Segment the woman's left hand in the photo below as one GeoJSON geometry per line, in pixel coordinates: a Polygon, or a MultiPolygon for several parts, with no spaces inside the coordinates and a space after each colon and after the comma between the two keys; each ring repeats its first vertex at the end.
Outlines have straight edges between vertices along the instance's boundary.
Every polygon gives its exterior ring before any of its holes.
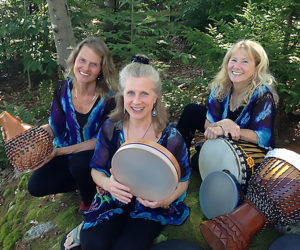
{"type": "Polygon", "coordinates": [[[220,124],[224,131],[224,135],[225,137],[229,137],[229,133],[231,135],[232,139],[238,141],[241,137],[241,130],[239,126],[233,121],[229,119],[225,119],[221,121],[220,120],[220,124]]]}
{"type": "Polygon", "coordinates": [[[168,208],[170,203],[172,203],[167,200],[159,201],[151,201],[143,199],[139,197],[137,197],[137,199],[143,206],[152,208],[152,209],[160,207],[164,208],[168,208]]]}

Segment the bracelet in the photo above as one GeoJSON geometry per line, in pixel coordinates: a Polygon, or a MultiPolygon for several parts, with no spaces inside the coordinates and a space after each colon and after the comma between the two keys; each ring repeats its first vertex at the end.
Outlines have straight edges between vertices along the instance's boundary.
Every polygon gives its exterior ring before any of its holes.
{"type": "Polygon", "coordinates": [[[225,131],[222,125],[219,125],[221,128],[223,132],[224,137],[225,135],[225,131]]]}

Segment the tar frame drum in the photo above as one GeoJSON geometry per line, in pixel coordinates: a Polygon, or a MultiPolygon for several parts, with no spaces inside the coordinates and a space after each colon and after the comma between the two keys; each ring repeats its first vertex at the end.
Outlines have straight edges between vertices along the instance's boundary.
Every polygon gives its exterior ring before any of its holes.
{"type": "Polygon", "coordinates": [[[200,225],[200,229],[205,239],[212,249],[246,249],[252,238],[255,234],[265,226],[269,224],[276,225],[284,225],[296,223],[300,221],[300,155],[290,150],[277,148],[268,152],[265,159],[255,171],[255,173],[250,178],[246,196],[243,203],[230,213],[205,221],[200,225]]]}
{"type": "Polygon", "coordinates": [[[202,182],[200,186],[199,197],[200,206],[203,213],[206,218],[210,219],[222,214],[228,213],[230,212],[239,205],[243,198],[243,194],[241,191],[241,185],[237,182],[235,177],[230,174],[223,171],[217,171],[209,174],[202,182]]]}
{"type": "Polygon", "coordinates": [[[112,159],[112,171],[117,181],[129,187],[132,194],[137,197],[152,201],[161,201],[171,196],[175,190],[179,182],[181,174],[179,165],[176,159],[171,152],[161,145],[155,142],[144,139],[137,139],[135,140],[129,140],[122,144],[121,146],[114,155],[112,159]]]}

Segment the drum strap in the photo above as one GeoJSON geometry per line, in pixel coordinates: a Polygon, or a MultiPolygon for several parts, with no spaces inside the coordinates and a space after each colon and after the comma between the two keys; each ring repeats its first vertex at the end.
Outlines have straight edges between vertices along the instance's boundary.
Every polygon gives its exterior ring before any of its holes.
{"type": "Polygon", "coordinates": [[[245,151],[241,146],[238,146],[244,154],[246,157],[246,161],[252,172],[253,175],[254,171],[254,167],[255,163],[252,157],[250,156],[248,156],[248,155],[245,151]]]}

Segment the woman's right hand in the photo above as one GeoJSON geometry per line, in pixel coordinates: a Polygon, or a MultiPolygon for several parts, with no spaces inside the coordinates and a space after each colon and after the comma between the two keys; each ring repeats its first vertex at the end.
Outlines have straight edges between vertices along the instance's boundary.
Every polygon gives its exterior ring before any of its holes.
{"type": "Polygon", "coordinates": [[[110,183],[109,191],[115,198],[123,203],[127,204],[131,202],[131,198],[134,196],[130,193],[130,188],[124,185],[123,185],[116,180],[113,174],[112,173],[109,179],[109,185],[110,183]]]}

